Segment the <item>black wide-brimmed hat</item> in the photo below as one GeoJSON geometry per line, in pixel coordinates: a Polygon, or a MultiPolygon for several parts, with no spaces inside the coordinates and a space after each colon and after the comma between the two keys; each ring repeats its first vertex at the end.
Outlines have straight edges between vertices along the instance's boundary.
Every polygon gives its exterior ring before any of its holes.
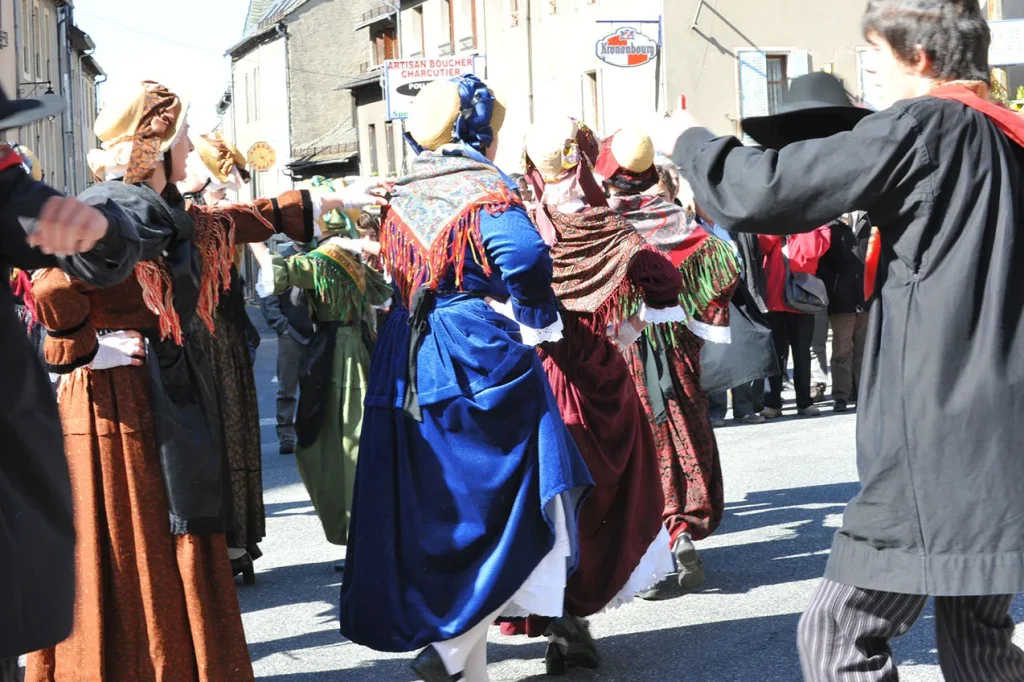
{"type": "Polygon", "coordinates": [[[0,87],[0,130],[18,128],[47,117],[56,115],[62,112],[65,107],[64,101],[60,96],[53,94],[47,94],[37,99],[24,99],[10,100],[0,87]]]}
{"type": "Polygon", "coordinates": [[[744,132],[764,147],[776,150],[794,142],[829,137],[840,132],[852,130],[860,120],[871,114],[870,110],[853,105],[841,81],[832,75],[824,72],[816,72],[794,79],[783,97],[777,113],[772,115],[746,118],[741,122],[744,132]]]}

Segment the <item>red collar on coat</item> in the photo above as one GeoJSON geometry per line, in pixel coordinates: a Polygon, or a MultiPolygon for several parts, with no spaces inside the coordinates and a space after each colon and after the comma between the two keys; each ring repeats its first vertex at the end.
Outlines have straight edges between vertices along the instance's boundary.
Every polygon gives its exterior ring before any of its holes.
{"type": "Polygon", "coordinates": [[[1019,114],[998,103],[993,102],[980,96],[969,85],[959,82],[953,82],[938,86],[929,92],[931,96],[959,102],[983,114],[1006,135],[1018,145],[1024,147],[1024,118],[1019,114]]]}

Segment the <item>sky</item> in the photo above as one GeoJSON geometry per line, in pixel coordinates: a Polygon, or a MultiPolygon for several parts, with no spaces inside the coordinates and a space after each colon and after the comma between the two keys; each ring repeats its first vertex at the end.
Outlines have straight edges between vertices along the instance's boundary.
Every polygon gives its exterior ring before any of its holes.
{"type": "Polygon", "coordinates": [[[101,102],[116,101],[143,80],[156,80],[190,102],[189,124],[198,133],[209,132],[217,123],[215,107],[230,83],[230,62],[223,52],[241,39],[250,0],[75,0],[75,23],[92,38],[97,47],[94,56],[108,75],[108,81],[100,86],[101,102]]]}

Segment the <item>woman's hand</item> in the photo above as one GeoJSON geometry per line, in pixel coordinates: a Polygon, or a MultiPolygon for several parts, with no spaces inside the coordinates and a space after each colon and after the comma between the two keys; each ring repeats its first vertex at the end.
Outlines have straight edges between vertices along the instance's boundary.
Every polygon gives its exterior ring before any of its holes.
{"type": "Polygon", "coordinates": [[[323,194],[320,198],[323,213],[328,213],[333,210],[343,211],[364,208],[368,206],[387,206],[386,194],[392,190],[393,183],[379,179],[364,179],[356,182],[339,191],[323,194]]]}
{"type": "Polygon", "coordinates": [[[45,203],[37,220],[35,230],[27,239],[29,245],[39,249],[44,253],[59,256],[68,256],[92,250],[98,241],[105,236],[109,228],[109,223],[105,215],[97,209],[84,203],[73,197],[52,197],[45,203]]]}
{"type": "Polygon", "coordinates": [[[145,363],[146,353],[144,337],[138,332],[131,330],[116,331],[99,338],[97,354],[88,367],[93,370],[103,370],[126,366],[141,366],[145,363]]]}

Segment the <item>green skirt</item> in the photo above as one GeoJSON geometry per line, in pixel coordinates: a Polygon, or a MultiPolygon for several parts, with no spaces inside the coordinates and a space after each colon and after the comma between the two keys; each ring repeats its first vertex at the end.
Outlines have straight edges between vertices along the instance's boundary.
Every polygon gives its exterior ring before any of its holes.
{"type": "Polygon", "coordinates": [[[337,332],[333,361],[332,379],[322,426],[316,441],[309,447],[296,447],[296,459],[298,468],[329,542],[338,545],[346,545],[351,510],[363,413],[363,399],[366,391],[370,357],[358,326],[340,328],[337,332]]]}

